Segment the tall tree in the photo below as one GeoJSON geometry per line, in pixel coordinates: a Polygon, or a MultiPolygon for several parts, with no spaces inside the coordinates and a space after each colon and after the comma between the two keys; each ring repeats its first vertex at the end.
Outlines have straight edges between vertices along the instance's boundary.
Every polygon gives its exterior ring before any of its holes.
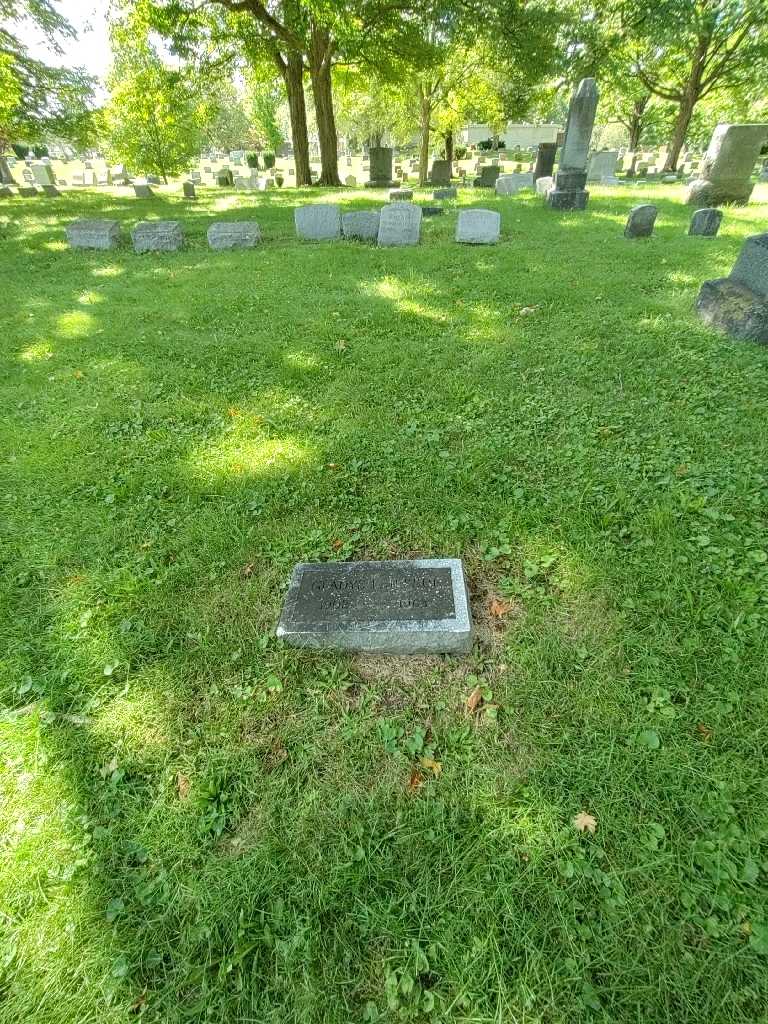
{"type": "Polygon", "coordinates": [[[636,51],[630,70],[651,94],[676,105],[677,111],[671,135],[665,169],[675,170],[696,105],[716,91],[737,89],[760,73],[764,74],[768,63],[768,0],[626,0],[621,5],[622,23],[636,51]]]}
{"type": "Polygon", "coordinates": [[[52,0],[0,0],[0,181],[12,180],[3,153],[11,141],[32,143],[55,137],[81,144],[87,141],[92,130],[92,106],[95,81],[82,70],[57,67],[32,58],[19,36],[19,31],[24,22],[33,26],[41,33],[54,53],[61,54],[61,40],[76,37],[75,29],[61,14],[52,0]]]}

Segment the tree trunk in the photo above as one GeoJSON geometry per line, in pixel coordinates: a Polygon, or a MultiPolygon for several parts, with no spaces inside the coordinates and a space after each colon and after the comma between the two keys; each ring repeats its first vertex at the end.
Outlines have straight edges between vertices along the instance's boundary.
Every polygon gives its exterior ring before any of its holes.
{"type": "Polygon", "coordinates": [[[314,24],[311,30],[309,57],[310,74],[321,153],[321,174],[319,184],[327,186],[340,186],[341,182],[338,172],[338,147],[332,95],[331,70],[332,45],[328,31],[314,24]]]}
{"type": "Polygon", "coordinates": [[[304,69],[303,58],[300,54],[289,51],[284,59],[279,56],[276,61],[285,84],[288,103],[297,187],[311,185],[311,176],[305,100],[303,86],[303,73],[304,69]]]}
{"type": "Polygon", "coordinates": [[[432,107],[431,96],[425,92],[423,86],[419,83],[420,128],[419,184],[424,187],[428,182],[430,136],[432,107]]]}
{"type": "Polygon", "coordinates": [[[637,159],[637,151],[640,146],[644,124],[644,113],[650,99],[650,94],[634,101],[632,112],[627,123],[629,134],[629,149],[632,154],[630,166],[626,172],[626,178],[634,178],[637,159]]]}
{"type": "Polygon", "coordinates": [[[704,65],[711,41],[711,35],[703,35],[698,38],[697,47],[692,60],[689,76],[682,93],[663,171],[676,171],[678,158],[684,143],[695,106],[700,97],[702,79],[704,72],[704,65]]]}
{"type": "Polygon", "coordinates": [[[454,157],[454,135],[453,131],[447,131],[444,136],[445,140],[445,159],[452,164],[454,157]]]}

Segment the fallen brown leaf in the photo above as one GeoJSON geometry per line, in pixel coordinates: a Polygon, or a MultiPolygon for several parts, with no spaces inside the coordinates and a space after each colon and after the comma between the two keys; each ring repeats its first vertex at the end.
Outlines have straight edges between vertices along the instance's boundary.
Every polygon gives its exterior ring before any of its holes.
{"type": "Polygon", "coordinates": [[[176,777],[177,792],[180,799],[184,800],[188,798],[191,786],[189,778],[181,773],[178,773],[176,777]]]}
{"type": "Polygon", "coordinates": [[[705,724],[701,722],[699,722],[696,727],[696,731],[704,742],[708,742],[712,738],[713,730],[705,724]]]}
{"type": "Polygon", "coordinates": [[[425,780],[424,776],[416,766],[412,770],[407,787],[407,793],[412,794],[418,792],[423,785],[425,780]]]}
{"type": "Polygon", "coordinates": [[[475,712],[482,700],[482,693],[480,685],[477,685],[471,692],[466,701],[466,707],[467,713],[471,715],[475,712]]]}
{"type": "Polygon", "coordinates": [[[241,575],[245,577],[249,577],[253,574],[255,567],[255,563],[247,563],[241,570],[241,575]]]}
{"type": "Polygon", "coordinates": [[[500,598],[493,598],[489,604],[489,612],[492,617],[499,618],[503,617],[513,610],[514,606],[513,602],[507,601],[500,598]]]}
{"type": "Polygon", "coordinates": [[[340,550],[343,546],[344,542],[340,539],[337,539],[332,542],[332,547],[334,551],[340,550]]]}
{"type": "Polygon", "coordinates": [[[596,818],[587,812],[581,811],[573,818],[573,824],[579,832],[588,832],[594,836],[597,824],[596,818]]]}
{"type": "Polygon", "coordinates": [[[421,766],[425,769],[432,772],[435,778],[438,778],[442,772],[442,763],[429,757],[421,757],[420,762],[421,766]]]}

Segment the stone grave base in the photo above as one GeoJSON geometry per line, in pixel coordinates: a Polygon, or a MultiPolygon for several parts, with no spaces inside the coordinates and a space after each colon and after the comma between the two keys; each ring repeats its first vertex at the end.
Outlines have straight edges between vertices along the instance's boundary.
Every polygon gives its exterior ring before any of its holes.
{"type": "Polygon", "coordinates": [[[696,300],[696,309],[699,316],[704,322],[738,340],[749,340],[768,345],[768,301],[754,293],[751,289],[728,278],[722,278],[703,282],[696,300]]]}

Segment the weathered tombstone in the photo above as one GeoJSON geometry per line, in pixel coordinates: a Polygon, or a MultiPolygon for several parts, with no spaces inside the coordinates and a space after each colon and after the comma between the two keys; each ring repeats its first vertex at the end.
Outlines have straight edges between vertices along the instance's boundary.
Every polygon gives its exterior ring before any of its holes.
{"type": "Polygon", "coordinates": [[[725,203],[747,204],[753,189],[751,175],[763,144],[768,140],[768,125],[756,124],[719,124],[715,129],[698,173],[699,177],[689,183],[686,201],[689,205],[719,206],[725,203]]]}
{"type": "Polygon", "coordinates": [[[260,227],[256,221],[232,221],[230,222],[214,222],[207,231],[207,238],[210,249],[225,250],[251,248],[255,247],[261,239],[260,227]]]}
{"type": "Polygon", "coordinates": [[[42,184],[41,187],[43,194],[50,197],[59,197],[61,194],[55,184],[42,184]]]}
{"type": "Polygon", "coordinates": [[[380,213],[380,220],[377,241],[378,246],[409,246],[418,244],[422,217],[422,212],[420,207],[409,202],[395,202],[383,207],[380,213]]]}
{"type": "Polygon", "coordinates": [[[445,215],[445,207],[437,206],[425,205],[421,204],[422,216],[427,218],[429,217],[445,215]]]}
{"type": "Polygon", "coordinates": [[[196,190],[194,181],[190,180],[183,181],[183,192],[184,198],[189,199],[197,199],[196,190]]]}
{"type": "Polygon", "coordinates": [[[500,174],[500,169],[498,166],[489,165],[480,167],[479,176],[474,179],[473,186],[477,188],[494,188],[497,180],[500,174]]]}
{"type": "Polygon", "coordinates": [[[375,188],[388,188],[396,186],[396,182],[392,180],[393,149],[385,147],[371,147],[369,151],[370,161],[369,181],[366,183],[366,187],[375,188]]]}
{"type": "Polygon", "coordinates": [[[371,240],[376,240],[378,236],[380,217],[380,212],[376,210],[362,210],[343,213],[341,219],[343,236],[348,239],[371,240]]]}
{"type": "Polygon", "coordinates": [[[499,212],[481,209],[460,210],[458,218],[455,238],[457,242],[471,244],[496,244],[499,239],[501,218],[499,212]]]}
{"type": "Polygon", "coordinates": [[[180,250],[183,244],[183,232],[181,224],[177,221],[156,221],[138,222],[132,232],[132,236],[134,251],[138,253],[149,252],[168,252],[180,250]]]}
{"type": "Polygon", "coordinates": [[[357,180],[355,176],[350,174],[345,177],[345,185],[348,187],[356,187],[357,183],[357,180]]]}
{"type": "Polygon", "coordinates": [[[232,171],[228,169],[221,169],[216,176],[217,184],[221,187],[233,187],[234,183],[232,171]]]}
{"type": "Polygon", "coordinates": [[[297,207],[294,212],[295,229],[297,237],[308,240],[318,240],[339,239],[341,232],[341,211],[339,206],[331,204],[313,204],[297,207]]]}
{"type": "Polygon", "coordinates": [[[642,204],[631,209],[624,231],[624,236],[628,238],[635,238],[648,237],[652,234],[657,214],[657,206],[650,204],[642,204]]]}
{"type": "Polygon", "coordinates": [[[529,189],[534,187],[533,173],[512,173],[500,175],[495,182],[495,191],[497,195],[513,195],[523,189],[529,189]]]}
{"type": "Polygon", "coordinates": [[[535,185],[537,194],[546,196],[550,190],[554,187],[554,180],[552,176],[542,176],[536,179],[535,185]]]}
{"type": "Polygon", "coordinates": [[[202,184],[202,177],[200,171],[192,171],[190,175],[190,179],[193,184],[202,184]]]}
{"type": "Polygon", "coordinates": [[[29,198],[37,196],[43,194],[38,192],[38,190],[33,186],[20,186],[18,189],[18,196],[25,198],[29,198]]]}
{"type": "Polygon", "coordinates": [[[34,181],[40,185],[55,185],[55,180],[52,168],[49,163],[44,163],[40,161],[32,164],[31,169],[34,181]]]}
{"type": "Polygon", "coordinates": [[[433,186],[449,186],[451,181],[451,162],[448,160],[433,160],[432,167],[430,173],[430,181],[433,186]]]}
{"type": "Polygon", "coordinates": [[[746,238],[730,276],[704,282],[697,297],[696,306],[698,314],[705,322],[739,340],[752,340],[768,344],[768,232],[746,238]]]}
{"type": "Polygon", "coordinates": [[[69,245],[73,248],[108,250],[117,247],[120,241],[120,224],[115,220],[81,219],[68,225],[66,229],[66,235],[69,245]]]}
{"type": "Polygon", "coordinates": [[[458,192],[457,188],[454,186],[444,187],[446,188],[435,189],[432,196],[433,200],[440,200],[453,199],[457,198],[458,192]]]}
{"type": "Polygon", "coordinates": [[[543,142],[538,144],[537,149],[536,160],[533,172],[533,177],[535,182],[542,177],[551,177],[553,171],[557,147],[557,143],[549,142],[543,142]]]}
{"type": "Polygon", "coordinates": [[[154,194],[146,179],[136,179],[133,183],[134,191],[136,198],[151,198],[154,194]]]}
{"type": "Polygon", "coordinates": [[[553,208],[563,210],[584,210],[590,194],[583,188],[586,182],[586,166],[598,99],[598,91],[594,78],[585,78],[580,82],[571,98],[564,142],[554,187],[547,195],[547,202],[553,208]]]}
{"type": "Polygon", "coordinates": [[[426,559],[407,561],[300,564],[295,567],[276,635],[291,646],[359,651],[374,654],[405,654],[468,653],[472,645],[472,621],[462,562],[457,559],[426,559]]]}
{"type": "Polygon", "coordinates": [[[587,170],[587,181],[597,182],[602,180],[603,177],[613,177],[615,172],[618,159],[618,150],[601,150],[592,154],[589,159],[587,170]]]}
{"type": "Polygon", "coordinates": [[[14,194],[12,188],[5,184],[0,184],[0,198],[11,198],[14,194]]]}
{"type": "Polygon", "coordinates": [[[389,198],[390,202],[405,201],[409,201],[413,199],[413,190],[400,188],[401,189],[393,189],[389,191],[389,198]]]}
{"type": "Polygon", "coordinates": [[[688,234],[709,237],[713,237],[717,235],[723,215],[721,210],[714,208],[704,208],[694,212],[689,227],[688,234]]]}

